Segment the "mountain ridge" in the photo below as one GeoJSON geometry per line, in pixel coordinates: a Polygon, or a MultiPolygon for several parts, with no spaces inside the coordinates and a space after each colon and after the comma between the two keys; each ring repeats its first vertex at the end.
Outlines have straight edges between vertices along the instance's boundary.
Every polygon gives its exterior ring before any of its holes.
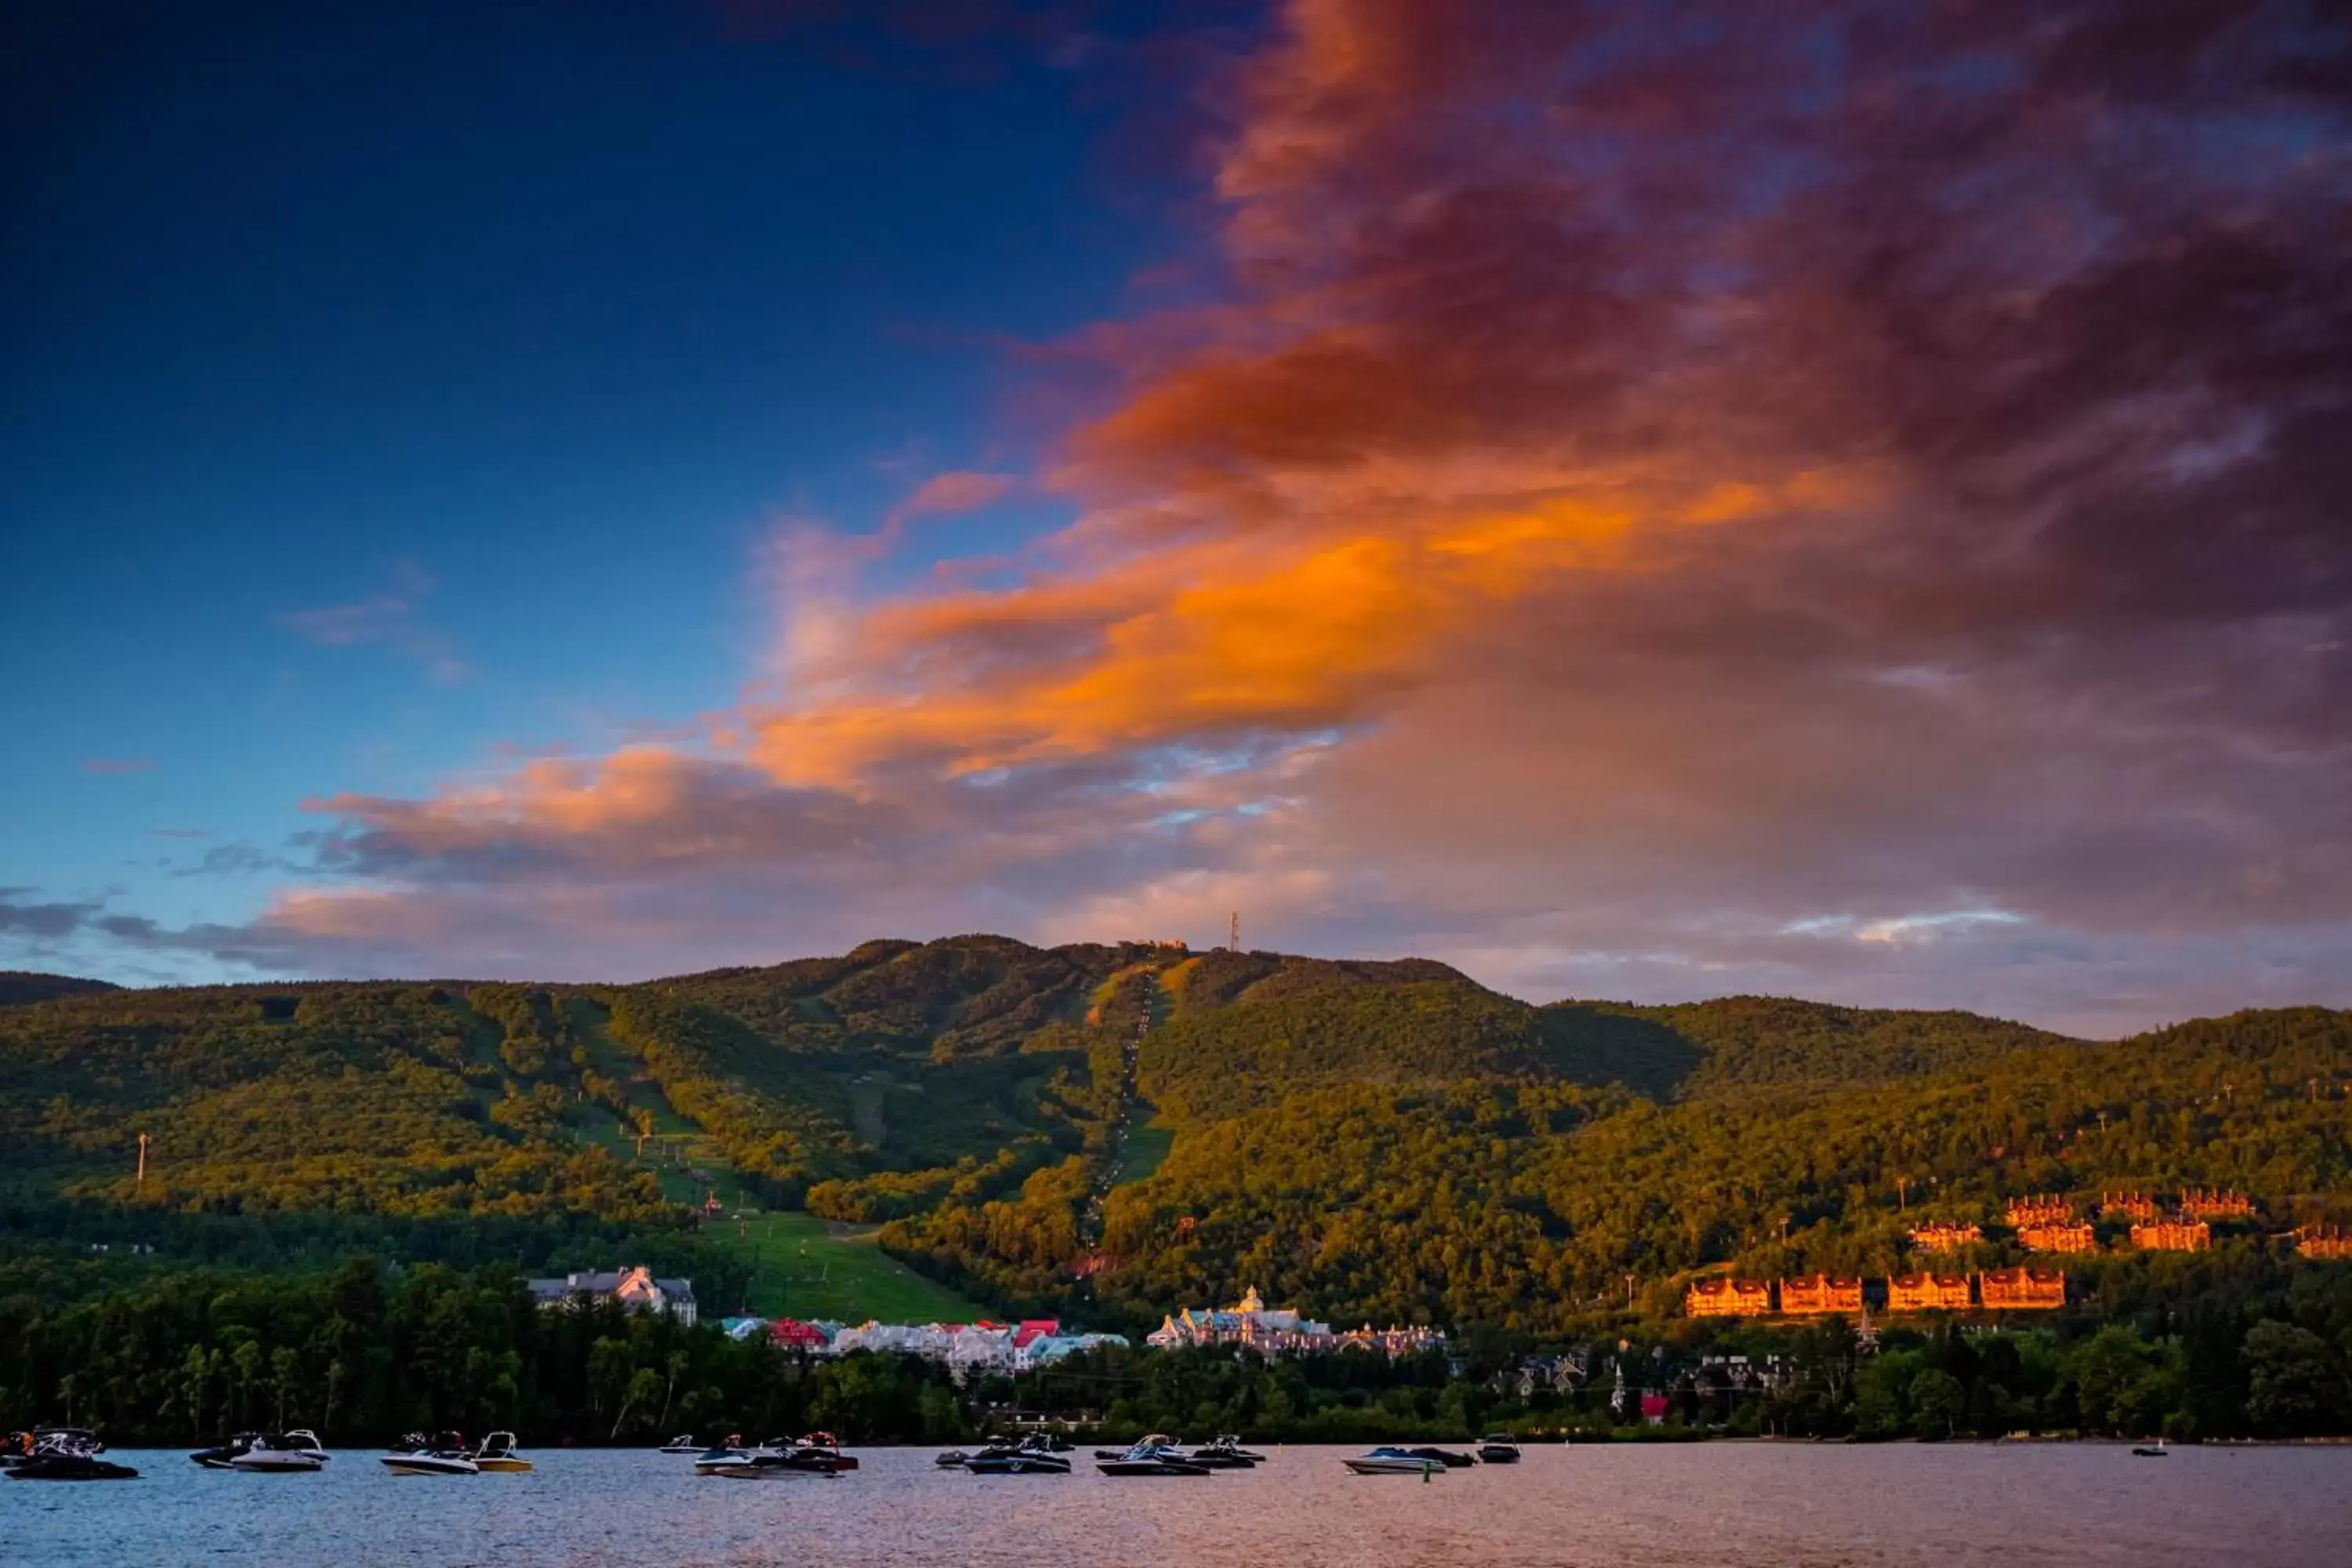
{"type": "Polygon", "coordinates": [[[2316,1008],[2257,1010],[2101,1043],[1958,1011],[1871,1009],[1766,996],[1668,1005],[1517,1001],[1431,960],[1354,961],[1127,943],[1033,944],[983,934],[922,943],[880,939],[835,956],[708,970],[625,985],[423,981],[310,982],[82,992],[0,1011],[0,1132],[17,1152],[0,1194],[81,1214],[376,1215],[407,1223],[569,1222],[682,1228],[707,1198],[730,1211],[795,1209],[880,1232],[887,1250],[993,1306],[1139,1319],[1153,1302],[1213,1297],[1252,1282],[1343,1317],[1538,1322],[1606,1290],[1706,1268],[1891,1269],[1916,1212],[1997,1222],[2003,1194],[2105,1184],[2243,1187],[2282,1223],[2352,1218],[2343,1091],[2352,1081],[2352,1016],[2316,1008]],[[152,1140],[143,1182],[129,1158],[140,1132],[152,1140]]]}

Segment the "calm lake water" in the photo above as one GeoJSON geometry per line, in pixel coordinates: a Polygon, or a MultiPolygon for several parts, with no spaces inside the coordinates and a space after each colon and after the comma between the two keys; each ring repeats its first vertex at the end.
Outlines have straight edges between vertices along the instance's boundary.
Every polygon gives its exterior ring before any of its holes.
{"type": "Polygon", "coordinates": [[[1068,1478],[983,1478],[934,1469],[929,1450],[864,1450],[861,1471],[836,1480],[742,1482],[694,1477],[688,1459],[641,1452],[545,1451],[534,1474],[455,1479],[393,1478],[371,1451],[347,1450],[316,1476],[263,1477],[202,1470],[177,1450],[112,1454],[143,1470],[140,1480],[110,1484],[0,1483],[0,1561],[40,1564],[418,1564],[837,1565],[943,1563],[1055,1568],[1125,1564],[1320,1568],[1547,1564],[1961,1565],[1966,1564],[2294,1565],[2352,1562],[2352,1448],[2184,1449],[2153,1461],[2112,1447],[1716,1445],[1530,1448],[1522,1466],[1443,1473],[1431,1481],[1349,1475],[1336,1448],[1285,1448],[1261,1469],[1192,1479],[1106,1479],[1085,1463],[1068,1478]]]}

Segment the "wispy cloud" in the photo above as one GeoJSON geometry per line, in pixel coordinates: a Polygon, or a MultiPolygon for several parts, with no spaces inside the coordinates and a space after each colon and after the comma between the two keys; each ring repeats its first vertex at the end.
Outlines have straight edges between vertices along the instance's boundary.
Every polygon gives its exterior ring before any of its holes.
{"type": "Polygon", "coordinates": [[[426,618],[423,606],[436,586],[428,574],[412,564],[395,568],[392,588],[354,603],[286,612],[276,617],[279,626],[319,646],[337,647],[377,646],[418,664],[431,679],[446,685],[465,679],[470,671],[446,635],[426,618]]]}

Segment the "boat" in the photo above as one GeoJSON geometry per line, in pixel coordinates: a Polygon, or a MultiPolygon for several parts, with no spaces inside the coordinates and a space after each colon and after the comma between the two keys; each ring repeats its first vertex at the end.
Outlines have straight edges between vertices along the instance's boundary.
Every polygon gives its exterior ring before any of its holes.
{"type": "Polygon", "coordinates": [[[226,1442],[207,1449],[192,1453],[189,1457],[194,1463],[207,1468],[230,1469],[236,1459],[250,1450],[254,1444],[261,1440],[263,1435],[256,1432],[243,1432],[234,1436],[226,1442]]]}
{"type": "Polygon", "coordinates": [[[1107,1477],[1205,1476],[1212,1473],[1210,1468],[1192,1462],[1169,1436],[1149,1435],[1120,1455],[1108,1460],[1097,1457],[1097,1469],[1107,1477]]]}
{"type": "Polygon", "coordinates": [[[482,1472],[530,1472],[534,1466],[521,1453],[513,1432],[500,1430],[488,1434],[472,1456],[478,1468],[482,1472]]]}
{"type": "Polygon", "coordinates": [[[257,1435],[230,1458],[226,1468],[247,1473],[308,1473],[322,1470],[330,1458],[317,1436],[308,1429],[296,1429],[278,1436],[257,1435]]]}
{"type": "Polygon", "coordinates": [[[449,1476],[478,1475],[480,1468],[459,1433],[443,1433],[429,1441],[420,1434],[409,1434],[394,1451],[383,1457],[381,1462],[395,1475],[449,1476]]]}
{"type": "Polygon", "coordinates": [[[816,1431],[803,1436],[788,1450],[793,1462],[808,1468],[843,1473],[859,1469],[859,1462],[856,1457],[843,1454],[836,1437],[829,1432],[816,1431]]]}
{"type": "Polygon", "coordinates": [[[1062,1454],[1055,1452],[1048,1440],[1034,1435],[1016,1443],[996,1442],[965,1459],[963,1468],[977,1475],[1070,1474],[1072,1462],[1062,1454]]]}
{"type": "Polygon", "coordinates": [[[78,1428],[45,1429],[36,1434],[30,1453],[24,1452],[20,1440],[16,1460],[5,1470],[9,1480],[84,1481],[137,1479],[139,1472],[136,1468],[96,1458],[105,1447],[92,1433],[78,1428]]]}
{"type": "Polygon", "coordinates": [[[655,1451],[661,1453],[674,1455],[698,1455],[705,1451],[704,1446],[698,1442],[691,1434],[683,1434],[674,1437],[655,1451]]]}
{"type": "Polygon", "coordinates": [[[1486,1464],[1516,1464],[1522,1458],[1521,1450],[1515,1438],[1508,1433],[1488,1435],[1482,1438],[1476,1455],[1479,1461],[1486,1464]]]}
{"type": "Polygon", "coordinates": [[[1475,1464],[1475,1458],[1470,1454],[1445,1450],[1430,1446],[1405,1450],[1412,1457],[1427,1459],[1449,1468],[1470,1468],[1475,1464]]]}
{"type": "Polygon", "coordinates": [[[1351,1471],[1360,1475],[1412,1475],[1427,1476],[1442,1472],[1447,1468],[1440,1459],[1431,1457],[1433,1451],[1425,1449],[1409,1450],[1389,1446],[1377,1447],[1366,1455],[1343,1461],[1351,1471]]]}
{"type": "Polygon", "coordinates": [[[961,1450],[949,1450],[939,1455],[934,1461],[937,1468],[959,1468],[966,1467],[971,1457],[961,1450]]]}
{"type": "Polygon", "coordinates": [[[807,1448],[803,1443],[779,1436],[752,1448],[730,1450],[720,1458],[707,1454],[696,1461],[697,1474],[729,1479],[766,1480],[807,1478],[835,1479],[856,1462],[844,1465],[836,1449],[829,1453],[807,1448]]]}
{"type": "Polygon", "coordinates": [[[749,1457],[751,1449],[740,1434],[730,1434],[726,1439],[699,1451],[696,1458],[696,1467],[699,1474],[706,1467],[740,1462],[749,1457]]]}
{"type": "Polygon", "coordinates": [[[1185,1457],[1188,1462],[1213,1469],[1252,1469],[1262,1461],[1262,1457],[1241,1450],[1237,1436],[1224,1435],[1195,1448],[1185,1457]]]}
{"type": "Polygon", "coordinates": [[[2168,1457],[2168,1451],[2160,1438],[2152,1445],[2137,1446],[2133,1447],[2132,1452],[2135,1457],[2152,1458],[2161,1458],[2168,1457]]]}

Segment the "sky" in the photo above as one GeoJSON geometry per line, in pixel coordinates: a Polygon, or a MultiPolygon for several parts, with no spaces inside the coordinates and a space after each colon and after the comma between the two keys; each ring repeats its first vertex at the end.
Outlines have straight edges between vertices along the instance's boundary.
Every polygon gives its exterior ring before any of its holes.
{"type": "Polygon", "coordinates": [[[621,980],[984,930],[1041,942],[1174,937],[1341,956],[1430,955],[1516,995],[1670,1001],[1748,992],[1988,1012],[2100,1037],[2249,1005],[2352,1003],[2352,35],[2341,8],[2279,0],[1602,4],[1600,0],[798,3],[35,4],[0,20],[6,224],[0,295],[0,963],[149,984],[313,975],[621,980]]]}

